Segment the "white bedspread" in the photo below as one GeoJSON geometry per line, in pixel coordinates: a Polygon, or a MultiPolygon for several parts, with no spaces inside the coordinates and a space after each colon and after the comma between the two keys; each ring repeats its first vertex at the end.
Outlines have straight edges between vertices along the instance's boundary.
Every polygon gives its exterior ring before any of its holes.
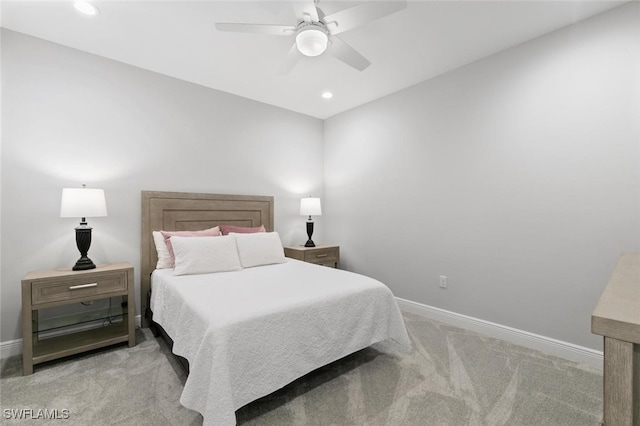
{"type": "Polygon", "coordinates": [[[282,387],[308,372],[377,342],[392,339],[402,351],[409,351],[410,345],[405,326],[393,294],[383,283],[361,275],[288,259],[286,263],[250,268],[238,271],[202,275],[174,276],[171,270],[157,270],[153,272],[151,306],[156,320],[174,340],[173,352],[186,358],[190,365],[190,372],[180,401],[185,407],[201,412],[205,425],[235,425],[235,410],[282,387]]]}

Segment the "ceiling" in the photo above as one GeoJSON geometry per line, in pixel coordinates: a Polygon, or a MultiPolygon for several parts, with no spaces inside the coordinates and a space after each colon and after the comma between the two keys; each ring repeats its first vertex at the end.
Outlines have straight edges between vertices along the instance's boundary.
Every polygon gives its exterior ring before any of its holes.
{"type": "MultiPolygon", "coordinates": [[[[278,70],[294,41],[294,37],[221,32],[213,26],[217,22],[270,23],[288,25],[297,24],[290,1],[94,1],[101,13],[95,16],[82,15],[75,10],[71,1],[2,1],[0,5],[0,22],[3,27],[173,77],[323,119],[423,81],[620,5],[626,1],[506,1],[409,1],[406,9],[341,34],[341,38],[373,63],[361,73],[330,56],[304,57],[289,74],[281,75],[278,70]],[[322,99],[321,93],[327,90],[333,92],[333,99],[322,99]]],[[[363,2],[321,0],[319,6],[327,15],[363,2]]]]}

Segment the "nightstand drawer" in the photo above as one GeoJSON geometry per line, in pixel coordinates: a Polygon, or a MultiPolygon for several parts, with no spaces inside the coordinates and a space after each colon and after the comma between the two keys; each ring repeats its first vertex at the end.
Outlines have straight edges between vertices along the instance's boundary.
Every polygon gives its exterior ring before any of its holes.
{"type": "Polygon", "coordinates": [[[338,261],[338,253],[336,249],[332,247],[330,248],[322,249],[318,249],[311,251],[305,252],[304,261],[311,263],[333,263],[338,261]]]}
{"type": "Polygon", "coordinates": [[[77,277],[60,280],[45,281],[32,283],[32,304],[35,305],[61,301],[66,301],[78,299],[81,300],[88,297],[108,295],[110,293],[121,293],[127,290],[127,282],[125,273],[115,273],[111,274],[104,274],[97,277],[77,277]]]}
{"type": "Polygon", "coordinates": [[[322,245],[322,246],[309,247],[301,246],[284,247],[285,256],[291,258],[310,263],[338,268],[340,263],[340,247],[338,246],[322,245]]]}

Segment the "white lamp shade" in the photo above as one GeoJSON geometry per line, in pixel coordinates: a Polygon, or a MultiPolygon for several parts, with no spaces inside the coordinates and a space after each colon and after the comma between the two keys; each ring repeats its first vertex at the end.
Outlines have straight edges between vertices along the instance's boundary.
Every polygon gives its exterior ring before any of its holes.
{"type": "Polygon", "coordinates": [[[100,189],[78,188],[63,188],[60,217],[78,217],[82,218],[91,217],[98,217],[107,216],[106,201],[105,202],[104,190],[100,189]]]}
{"type": "Polygon", "coordinates": [[[312,57],[320,55],[327,49],[328,37],[326,33],[319,29],[313,26],[309,26],[309,27],[301,29],[296,36],[296,44],[298,49],[303,55],[312,57]]]}
{"type": "Polygon", "coordinates": [[[322,214],[321,209],[321,205],[320,198],[308,197],[306,198],[302,198],[300,204],[300,215],[307,216],[319,216],[322,214]]]}

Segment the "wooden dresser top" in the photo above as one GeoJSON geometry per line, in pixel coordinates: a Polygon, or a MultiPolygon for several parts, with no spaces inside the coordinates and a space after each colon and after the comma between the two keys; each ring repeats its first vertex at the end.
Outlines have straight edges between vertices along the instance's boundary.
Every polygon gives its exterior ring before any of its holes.
{"type": "Polygon", "coordinates": [[[628,252],[623,253],[617,265],[592,314],[592,333],[634,343],[640,344],[640,253],[628,252]]]}

